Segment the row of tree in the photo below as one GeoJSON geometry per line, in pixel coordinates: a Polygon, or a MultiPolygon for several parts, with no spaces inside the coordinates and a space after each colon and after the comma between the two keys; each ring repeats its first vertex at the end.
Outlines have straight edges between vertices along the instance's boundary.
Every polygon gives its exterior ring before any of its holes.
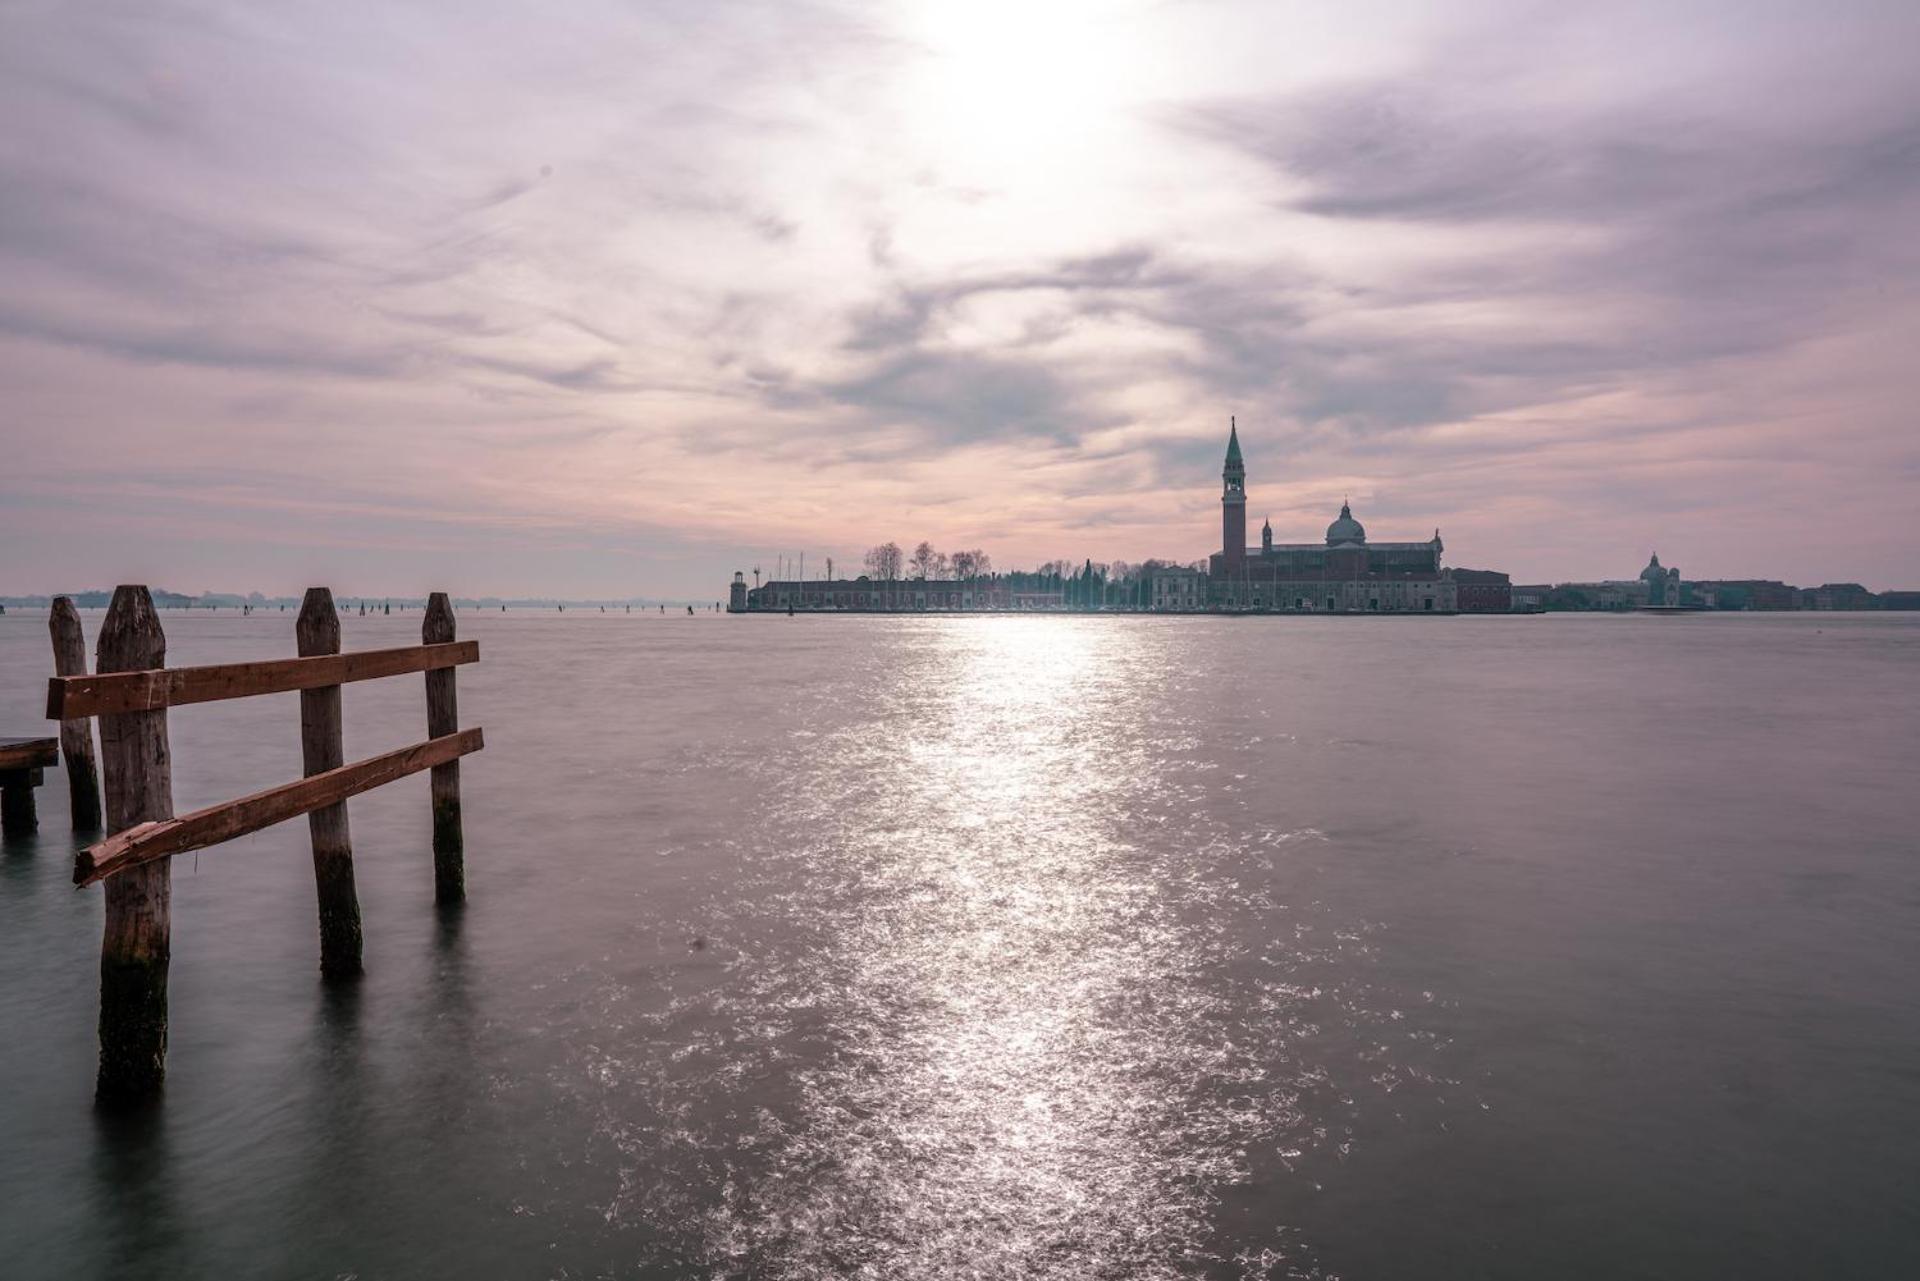
{"type": "Polygon", "coordinates": [[[992,571],[991,557],[979,548],[948,553],[939,551],[923,539],[909,555],[904,555],[898,543],[889,542],[870,548],[865,554],[864,565],[868,578],[889,582],[909,578],[919,580],[969,580],[990,575],[992,571]]]}
{"type": "MultiPolygon", "coordinates": [[[[1151,578],[1157,570],[1182,567],[1181,563],[1154,559],[1137,563],[1084,561],[1078,565],[1063,559],[1046,562],[1033,570],[994,571],[990,557],[982,550],[942,553],[923,540],[908,556],[897,543],[890,542],[868,549],[863,561],[868,578],[887,583],[905,580],[969,580],[989,577],[1015,591],[1060,592],[1068,606],[1086,609],[1119,608],[1146,608],[1151,602],[1151,578]]],[[[1184,567],[1205,571],[1206,562],[1198,560],[1184,567]]]]}

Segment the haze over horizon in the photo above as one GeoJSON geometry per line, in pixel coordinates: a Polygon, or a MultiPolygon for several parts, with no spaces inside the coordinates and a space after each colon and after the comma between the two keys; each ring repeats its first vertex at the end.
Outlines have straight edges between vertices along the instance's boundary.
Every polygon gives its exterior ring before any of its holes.
{"type": "Polygon", "coordinates": [[[1689,576],[1920,588],[1920,441],[1910,408],[1920,324],[1920,7],[1910,3],[1609,5],[1604,11],[1535,4],[627,4],[586,0],[562,8],[11,4],[0,17],[0,383],[7,391],[0,487],[0,595],[127,583],[293,594],[310,582],[398,595],[716,598],[727,575],[790,553],[851,567],[872,542],[985,548],[1004,569],[1057,558],[1194,560],[1216,549],[1220,452],[1235,414],[1248,460],[1251,530],[1270,517],[1280,541],[1314,540],[1347,495],[1375,538],[1445,536],[1449,563],[1507,570],[1519,581],[1630,577],[1654,550],[1689,576]]]}

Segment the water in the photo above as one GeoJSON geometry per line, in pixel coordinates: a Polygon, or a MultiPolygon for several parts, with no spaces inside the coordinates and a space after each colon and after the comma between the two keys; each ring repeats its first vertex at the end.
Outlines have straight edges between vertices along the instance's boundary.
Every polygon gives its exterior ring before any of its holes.
{"type": "MultiPolygon", "coordinates": [[[[1920,616],[1571,617],[1467,619],[802,619],[464,613],[484,661],[460,673],[462,714],[489,742],[464,764],[470,905],[456,917],[434,913],[424,775],[351,802],[369,973],[356,990],[321,986],[304,823],[175,860],[170,1075],[164,1107],[146,1121],[106,1122],[90,1110],[100,892],[70,890],[62,778],[40,791],[41,835],[0,855],[0,1271],[9,1277],[1337,1277],[1356,1278],[1883,1277],[1920,1272],[1920,940],[1914,763],[1920,759],[1920,616]]],[[[170,724],[181,811],[298,776],[295,697],[179,709],[170,724]]],[[[292,615],[167,615],[174,664],[290,654],[292,615]]],[[[0,617],[0,733],[37,730],[48,663],[43,614],[0,617]]],[[[425,736],[422,682],[407,677],[346,690],[349,760],[425,736]]],[[[407,643],[418,617],[345,618],[349,648],[407,643]]]]}

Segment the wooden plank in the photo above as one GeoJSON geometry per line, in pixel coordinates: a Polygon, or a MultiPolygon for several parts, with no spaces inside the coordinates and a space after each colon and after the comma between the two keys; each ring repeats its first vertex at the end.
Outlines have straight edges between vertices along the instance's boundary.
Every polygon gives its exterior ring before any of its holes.
{"type": "Polygon", "coordinates": [[[47,715],[52,720],[162,709],[171,706],[320,688],[365,680],[440,669],[479,661],[476,640],[442,645],[427,645],[246,663],[53,678],[49,681],[47,715]]]}
{"type": "Polygon", "coordinates": [[[58,739],[50,737],[35,738],[14,737],[0,739],[0,770],[10,770],[50,767],[58,764],[58,739]]]}
{"type": "Polygon", "coordinates": [[[81,887],[168,856],[218,844],[343,801],[350,797],[484,748],[482,730],[476,727],[353,763],[164,822],[147,823],[117,834],[77,854],[74,881],[81,887]]]}

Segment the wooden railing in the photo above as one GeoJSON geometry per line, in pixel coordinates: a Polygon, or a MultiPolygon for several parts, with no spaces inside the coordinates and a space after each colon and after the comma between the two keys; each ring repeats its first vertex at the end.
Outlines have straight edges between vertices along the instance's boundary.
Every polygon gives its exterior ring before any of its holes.
{"type": "Polygon", "coordinates": [[[350,797],[422,770],[447,764],[483,747],[481,731],[475,728],[430,740],[165,821],[144,823],[117,834],[85,850],[76,864],[75,883],[85,887],[131,867],[231,840],[297,816],[338,804],[350,797]]]}
{"type": "MultiPolygon", "coordinates": [[[[478,661],[478,643],[469,641],[224,665],[150,670],[52,678],[49,683],[47,718],[61,720],[149,710],[258,695],[319,689],[370,679],[437,670],[478,661]]],[[[302,613],[313,603],[310,595],[302,613]]]]}
{"type": "Polygon", "coordinates": [[[362,937],[345,800],[420,770],[432,770],[435,901],[452,904],[464,898],[464,848],[460,812],[458,759],[484,747],[480,728],[458,729],[453,668],[479,660],[477,643],[455,641],[454,613],[444,592],[430,597],[419,646],[341,654],[339,620],[328,588],[308,590],[295,626],[299,658],[213,666],[166,668],[164,631],[144,585],[117,588],[100,633],[95,674],[87,675],[75,617],[64,639],[56,623],[57,674],[48,685],[48,717],[62,722],[63,738],[91,717],[99,718],[107,838],[78,853],[73,877],[79,886],[105,882],[106,914],[101,961],[100,1062],[95,1092],[104,1104],[135,1101],[155,1094],[164,1080],[170,938],[170,856],[231,840],[300,815],[308,815],[318,898],[322,974],[349,979],[362,971],[362,937]],[[299,691],[305,778],[175,818],[166,710],[177,705],[299,691]],[[426,673],[429,739],[351,764],[343,763],[340,688],[344,683],[414,673],[426,673]]]}

